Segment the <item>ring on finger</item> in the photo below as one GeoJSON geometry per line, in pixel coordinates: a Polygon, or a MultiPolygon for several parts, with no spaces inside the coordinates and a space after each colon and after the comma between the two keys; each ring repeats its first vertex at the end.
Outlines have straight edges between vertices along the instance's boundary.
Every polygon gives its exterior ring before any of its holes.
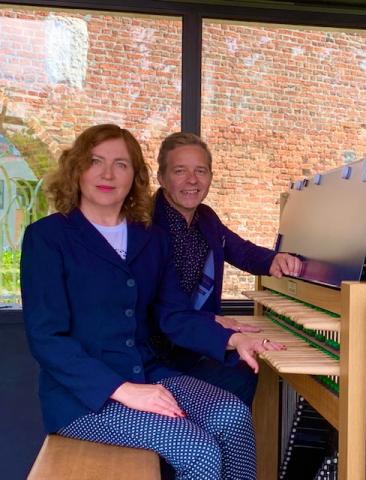
{"type": "Polygon", "coordinates": [[[270,342],[270,339],[266,338],[262,340],[262,345],[264,348],[266,344],[270,342]]]}

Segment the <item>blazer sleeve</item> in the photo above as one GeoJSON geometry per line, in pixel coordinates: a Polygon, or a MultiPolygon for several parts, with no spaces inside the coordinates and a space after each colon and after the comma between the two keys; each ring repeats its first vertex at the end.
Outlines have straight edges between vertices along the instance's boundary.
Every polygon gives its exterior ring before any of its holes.
{"type": "Polygon", "coordinates": [[[66,388],[85,405],[94,412],[100,409],[115,389],[124,381],[121,377],[99,360],[88,355],[78,340],[70,336],[71,326],[71,315],[66,286],[62,254],[56,240],[58,234],[48,235],[37,224],[27,227],[23,242],[21,262],[21,283],[24,319],[31,352],[44,370],[48,373],[60,384],[66,388]]]}
{"type": "Polygon", "coordinates": [[[247,240],[245,240],[222,224],[222,237],[224,245],[224,253],[225,261],[242,270],[257,275],[268,275],[270,267],[275,256],[276,252],[267,248],[255,245],[255,244],[247,240]]]}
{"type": "Polygon", "coordinates": [[[237,362],[239,357],[233,352],[228,352],[226,349],[229,338],[236,331],[225,328],[215,321],[215,316],[213,312],[196,311],[191,308],[189,297],[182,291],[178,283],[178,279],[171,255],[168,255],[161,281],[159,291],[159,297],[154,307],[155,318],[158,320],[161,330],[176,344],[215,359],[226,364],[232,364],[237,362]]]}

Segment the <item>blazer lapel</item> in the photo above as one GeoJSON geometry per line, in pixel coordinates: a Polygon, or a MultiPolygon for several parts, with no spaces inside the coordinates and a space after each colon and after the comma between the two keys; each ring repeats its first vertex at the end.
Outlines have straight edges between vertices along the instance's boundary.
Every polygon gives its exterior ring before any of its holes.
{"type": "Polygon", "coordinates": [[[150,239],[152,232],[152,228],[146,228],[143,224],[137,223],[129,223],[128,226],[127,256],[126,263],[129,264],[136,258],[143,249],[150,239]]]}
{"type": "Polygon", "coordinates": [[[68,215],[69,225],[75,232],[75,239],[96,255],[113,264],[119,268],[126,269],[125,263],[113,248],[103,236],[86,218],[78,208],[74,208],[68,215]]]}
{"type": "Polygon", "coordinates": [[[77,207],[68,214],[69,225],[76,231],[76,239],[95,254],[107,261],[124,270],[129,270],[128,266],[131,262],[141,251],[149,239],[151,234],[150,230],[139,224],[135,223],[128,223],[127,228],[128,235],[127,246],[127,256],[126,261],[123,260],[98,230],[89,222],[77,207]]]}
{"type": "Polygon", "coordinates": [[[222,253],[223,248],[224,244],[224,239],[220,237],[220,233],[217,227],[217,222],[214,222],[212,218],[204,211],[198,207],[198,224],[200,229],[208,243],[209,247],[215,252],[219,252],[222,253]]]}

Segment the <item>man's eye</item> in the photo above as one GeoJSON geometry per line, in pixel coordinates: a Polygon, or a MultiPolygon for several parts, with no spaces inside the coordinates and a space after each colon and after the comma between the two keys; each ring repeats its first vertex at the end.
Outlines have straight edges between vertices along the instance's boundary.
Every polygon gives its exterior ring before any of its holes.
{"type": "Polygon", "coordinates": [[[176,169],[174,172],[175,174],[180,175],[184,174],[185,170],[184,172],[184,169],[176,169]]]}
{"type": "Polygon", "coordinates": [[[208,173],[207,169],[199,169],[195,172],[199,175],[206,175],[208,173]]]}

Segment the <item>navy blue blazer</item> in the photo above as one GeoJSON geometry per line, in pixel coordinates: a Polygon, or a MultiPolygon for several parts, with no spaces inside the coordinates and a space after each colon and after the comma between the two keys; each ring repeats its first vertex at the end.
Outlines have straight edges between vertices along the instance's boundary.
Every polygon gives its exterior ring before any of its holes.
{"type": "MultiPolygon", "coordinates": [[[[215,270],[214,289],[211,295],[202,307],[203,310],[219,313],[220,309],[223,279],[224,269],[224,263],[227,262],[240,269],[256,275],[268,275],[270,267],[276,252],[267,248],[258,246],[247,240],[242,239],[241,237],[233,232],[223,224],[215,212],[208,206],[204,204],[200,204],[197,209],[198,213],[198,226],[214,255],[214,266],[215,270]]],[[[163,194],[162,189],[159,189],[156,195],[155,207],[154,211],[153,222],[161,227],[167,232],[170,238],[170,231],[167,217],[164,205],[165,200],[163,194]]]]}
{"type": "Polygon", "coordinates": [[[75,419],[92,411],[96,412],[104,406],[113,391],[125,381],[140,383],[150,382],[178,373],[158,363],[148,341],[158,322],[160,328],[174,343],[225,362],[225,348],[232,331],[223,328],[214,321],[213,313],[189,311],[189,299],[180,290],[169,252],[167,236],[157,227],[146,228],[134,222],[128,225],[128,245],[127,258],[124,262],[105,239],[77,208],[68,215],[53,214],[34,223],[27,228],[24,238],[21,265],[21,282],[24,318],[31,351],[41,366],[39,390],[46,431],[54,432],[67,425],[75,419]]]}

